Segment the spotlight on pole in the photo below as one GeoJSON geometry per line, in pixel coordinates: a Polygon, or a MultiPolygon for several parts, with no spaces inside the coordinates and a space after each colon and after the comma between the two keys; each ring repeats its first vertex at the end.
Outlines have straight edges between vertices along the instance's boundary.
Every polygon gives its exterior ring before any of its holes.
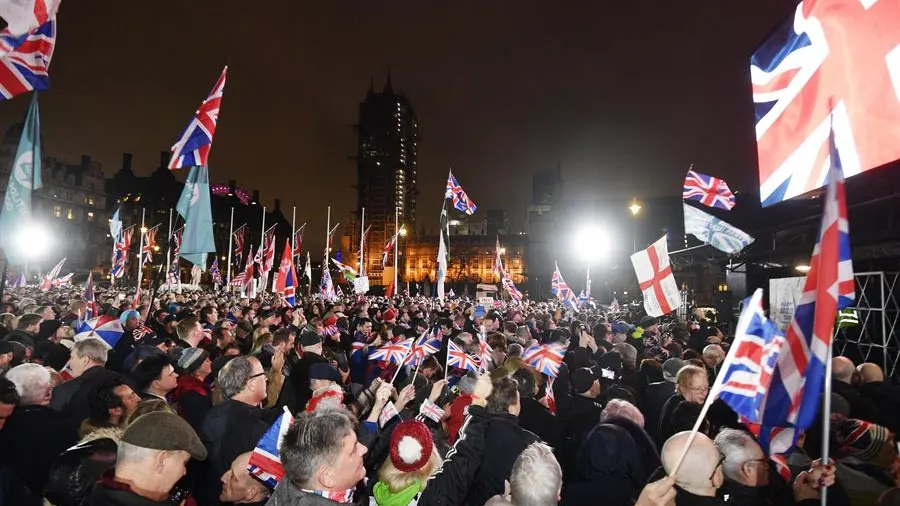
{"type": "Polygon", "coordinates": [[[49,231],[42,223],[33,222],[28,225],[23,227],[18,231],[15,242],[17,247],[21,249],[22,256],[31,260],[37,260],[42,258],[49,252],[52,240],[49,231]]]}

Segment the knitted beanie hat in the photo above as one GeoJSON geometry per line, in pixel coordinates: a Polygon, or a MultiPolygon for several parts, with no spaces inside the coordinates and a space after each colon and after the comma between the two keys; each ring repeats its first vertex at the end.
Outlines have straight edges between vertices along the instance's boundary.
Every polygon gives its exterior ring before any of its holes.
{"type": "Polygon", "coordinates": [[[390,442],[389,453],[392,464],[399,470],[403,472],[414,472],[420,469],[429,462],[433,449],[433,443],[431,432],[423,422],[416,420],[406,420],[398,424],[393,431],[390,442]]]}

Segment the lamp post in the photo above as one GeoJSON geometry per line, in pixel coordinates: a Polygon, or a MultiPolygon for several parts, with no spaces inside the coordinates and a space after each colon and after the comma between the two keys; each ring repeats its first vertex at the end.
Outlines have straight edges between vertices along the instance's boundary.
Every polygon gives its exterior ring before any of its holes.
{"type": "Polygon", "coordinates": [[[632,201],[628,208],[633,218],[632,223],[633,249],[633,253],[636,252],[636,235],[637,215],[641,212],[642,207],[634,197],[632,201]]]}

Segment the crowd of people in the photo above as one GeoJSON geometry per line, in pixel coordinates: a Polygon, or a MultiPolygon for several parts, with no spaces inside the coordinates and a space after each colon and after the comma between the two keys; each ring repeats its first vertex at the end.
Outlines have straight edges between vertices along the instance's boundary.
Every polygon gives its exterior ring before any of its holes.
{"type": "Polygon", "coordinates": [[[707,315],[698,313],[686,321],[653,319],[633,309],[615,313],[591,303],[574,312],[551,302],[529,301],[485,307],[460,298],[442,301],[417,297],[301,298],[294,308],[275,295],[249,299],[230,293],[143,294],[149,304],[135,307],[115,290],[97,289],[98,312],[121,322],[122,336],[77,331],[92,309],[75,288],[44,291],[14,288],[0,299],[0,505],[189,505],[252,504],[269,506],[359,504],[386,506],[514,505],[518,506],[583,505],[624,506],[817,504],[826,490],[829,505],[900,505],[900,470],[895,435],[900,427],[900,393],[876,364],[834,358],[829,459],[822,459],[822,428],[800,434],[795,448],[782,459],[770,459],[750,429],[722,401],[714,401],[695,436],[691,432],[727,352],[730,339],[707,315]],[[373,360],[375,351],[408,339],[440,341],[415,361],[373,360]],[[565,352],[557,374],[522,359],[533,345],[554,345],[565,352]],[[261,443],[273,427],[277,432],[277,450],[261,443]]]}

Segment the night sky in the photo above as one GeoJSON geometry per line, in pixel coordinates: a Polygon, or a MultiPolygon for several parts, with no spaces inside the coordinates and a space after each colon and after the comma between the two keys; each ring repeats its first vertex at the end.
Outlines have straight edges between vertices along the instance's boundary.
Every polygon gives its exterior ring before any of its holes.
{"type": "MultiPolygon", "coordinates": [[[[260,189],[265,203],[279,196],[286,205],[298,204],[298,219],[324,228],[325,206],[330,202],[339,216],[355,209],[355,135],[351,129],[372,77],[380,90],[390,67],[395,89],[406,93],[418,115],[422,140],[419,145],[420,220],[437,220],[448,164],[480,209],[505,208],[517,229],[523,227],[533,172],[561,164],[567,190],[576,197],[677,195],[687,166],[728,179],[732,188],[756,193],[756,165],[748,71],[748,56],[795,6],[787,0],[724,1],[720,0],[590,2],[480,1],[429,2],[401,0],[382,2],[239,2],[235,0],[156,0],[149,2],[65,0],[60,10],[57,49],[51,66],[51,89],[40,97],[45,152],[75,162],[83,152],[100,161],[109,176],[120,168],[121,152],[133,152],[137,174],[149,174],[158,164],[158,151],[170,148],[226,63],[231,67],[209,165],[213,183],[236,178],[243,187],[260,189]]],[[[24,116],[27,96],[0,104],[0,124],[4,129],[24,116]]]]}

